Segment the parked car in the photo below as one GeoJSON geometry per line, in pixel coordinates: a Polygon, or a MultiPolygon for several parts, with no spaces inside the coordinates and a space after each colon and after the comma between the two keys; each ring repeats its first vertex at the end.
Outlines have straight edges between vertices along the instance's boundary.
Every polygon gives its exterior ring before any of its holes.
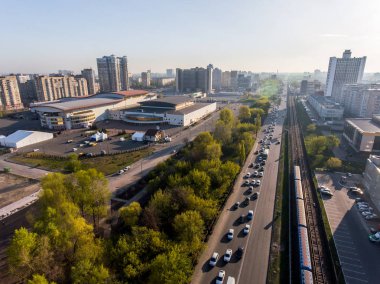
{"type": "Polygon", "coordinates": [[[363,215],[361,216],[365,216],[363,217],[370,215],[374,214],[373,213],[369,211],[364,211],[360,213],[363,215]]]}
{"type": "Polygon", "coordinates": [[[244,177],[246,178],[249,178],[251,175],[248,171],[244,177]]]}
{"type": "Polygon", "coordinates": [[[234,205],[234,209],[238,209],[240,205],[240,202],[236,202],[234,205]]]}
{"type": "Polygon", "coordinates": [[[126,166],[124,169],[124,171],[128,171],[130,168],[130,166],[126,166]]]}
{"type": "Polygon", "coordinates": [[[261,181],[260,180],[256,180],[256,186],[260,186],[261,185],[261,181]]]}
{"type": "Polygon", "coordinates": [[[321,193],[329,196],[333,196],[333,193],[329,190],[331,189],[326,188],[322,188],[321,186],[320,191],[321,193]]]}
{"type": "Polygon", "coordinates": [[[224,261],[228,263],[229,262],[230,262],[232,255],[232,251],[231,249],[227,249],[224,255],[224,261]]]}
{"type": "Polygon", "coordinates": [[[246,224],[243,230],[243,232],[246,236],[250,231],[251,226],[248,224],[246,224]]]}
{"type": "Polygon", "coordinates": [[[219,270],[218,276],[217,276],[216,280],[216,284],[223,284],[223,283],[225,276],[225,271],[223,270],[219,270]]]}
{"type": "Polygon", "coordinates": [[[118,174],[121,175],[124,173],[124,170],[119,170],[118,174]]]}
{"type": "Polygon", "coordinates": [[[259,194],[260,193],[256,192],[252,194],[251,198],[252,200],[256,200],[258,198],[259,194]]]}
{"type": "Polygon", "coordinates": [[[219,258],[219,254],[216,252],[215,251],[210,259],[209,264],[211,267],[214,267],[216,264],[219,258]]]}
{"type": "Polygon", "coordinates": [[[254,219],[253,218],[253,210],[249,210],[247,215],[247,219],[250,220],[254,219]]]}
{"type": "Polygon", "coordinates": [[[240,215],[240,216],[238,220],[240,224],[244,223],[244,215],[240,215]]]}
{"type": "Polygon", "coordinates": [[[364,217],[366,218],[364,219],[369,220],[376,219],[378,217],[377,214],[371,214],[364,217]]]}
{"type": "Polygon", "coordinates": [[[239,247],[236,252],[236,257],[239,259],[241,259],[244,253],[244,247],[239,247]]]}
{"type": "Polygon", "coordinates": [[[229,229],[227,233],[227,236],[228,240],[232,240],[234,236],[234,229],[229,229]]]}
{"type": "Polygon", "coordinates": [[[263,177],[264,173],[263,175],[263,172],[259,172],[258,175],[258,177],[263,177]]]}
{"type": "Polygon", "coordinates": [[[376,243],[380,243],[380,232],[377,232],[377,233],[369,235],[369,240],[372,242],[376,243]]]}

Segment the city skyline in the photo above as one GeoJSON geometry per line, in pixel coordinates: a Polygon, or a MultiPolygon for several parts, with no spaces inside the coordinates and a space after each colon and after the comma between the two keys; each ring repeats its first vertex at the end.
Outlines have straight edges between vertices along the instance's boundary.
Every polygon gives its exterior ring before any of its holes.
{"type": "Polygon", "coordinates": [[[368,60],[365,73],[380,71],[380,38],[377,31],[380,21],[378,16],[380,8],[375,1],[367,1],[365,6],[358,0],[342,1],[319,1],[312,4],[297,0],[283,2],[276,0],[271,2],[241,1],[235,4],[228,1],[209,1],[205,3],[198,1],[185,2],[167,1],[163,4],[152,1],[145,3],[133,3],[126,1],[112,1],[111,6],[109,2],[92,1],[90,6],[87,1],[79,2],[70,1],[64,6],[58,6],[54,2],[42,1],[33,2],[23,1],[3,3],[4,11],[8,11],[0,20],[1,25],[12,27],[4,30],[6,42],[0,55],[1,68],[0,73],[51,73],[59,69],[74,70],[77,74],[84,68],[91,67],[96,70],[96,58],[109,54],[119,54],[128,56],[130,71],[135,74],[148,70],[164,73],[167,68],[189,68],[194,66],[205,67],[210,63],[223,70],[244,70],[256,72],[302,72],[317,69],[327,71],[329,57],[340,55],[341,50],[350,49],[358,57],[367,56],[368,60]],[[96,18],[108,19],[100,21],[96,18]]]}

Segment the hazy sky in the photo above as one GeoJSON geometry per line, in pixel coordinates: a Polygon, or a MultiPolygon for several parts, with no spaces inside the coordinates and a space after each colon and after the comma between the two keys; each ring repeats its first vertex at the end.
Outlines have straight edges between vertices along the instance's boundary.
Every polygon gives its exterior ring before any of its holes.
{"type": "Polygon", "coordinates": [[[135,73],[150,69],[154,72],[162,72],[167,68],[205,66],[210,63],[225,70],[235,69],[239,70],[293,72],[312,71],[316,69],[327,70],[329,56],[341,56],[344,49],[351,49],[354,57],[367,56],[366,72],[380,71],[380,0],[188,0],[67,0],[63,1],[47,0],[0,0],[1,4],[0,24],[1,28],[0,72],[48,73],[63,69],[73,70],[77,72],[86,67],[96,68],[96,58],[105,55],[127,55],[129,60],[129,71],[135,73]]]}

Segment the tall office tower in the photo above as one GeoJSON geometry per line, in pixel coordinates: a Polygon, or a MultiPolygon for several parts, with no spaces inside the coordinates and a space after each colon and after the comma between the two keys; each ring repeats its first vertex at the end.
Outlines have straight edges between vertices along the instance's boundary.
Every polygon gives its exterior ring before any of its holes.
{"type": "Polygon", "coordinates": [[[0,109],[5,110],[22,109],[23,105],[21,99],[19,90],[16,76],[3,76],[1,77],[0,78],[0,109]]]}
{"type": "Polygon", "coordinates": [[[166,76],[169,77],[174,77],[174,70],[172,69],[166,69],[166,76]]]}
{"type": "Polygon", "coordinates": [[[35,82],[37,93],[38,101],[50,101],[55,100],[66,97],[70,97],[87,96],[88,94],[87,80],[85,78],[78,76],[64,76],[57,74],[58,75],[44,76],[35,76],[35,82]]]}
{"type": "Polygon", "coordinates": [[[231,86],[231,76],[230,71],[226,71],[222,72],[222,88],[224,88],[229,89],[231,86]]]}
{"type": "Polygon", "coordinates": [[[326,81],[325,96],[330,97],[340,104],[341,100],[341,94],[342,88],[344,84],[348,84],[359,83],[362,79],[364,71],[366,61],[366,57],[356,58],[351,58],[351,50],[345,50],[342,58],[330,57],[327,79],[326,81]]]}
{"type": "Polygon", "coordinates": [[[87,80],[88,94],[91,95],[96,93],[95,77],[95,73],[93,69],[91,68],[86,68],[88,69],[83,69],[81,72],[82,76],[87,80]]]}
{"type": "Polygon", "coordinates": [[[20,94],[21,100],[23,105],[28,107],[30,103],[37,101],[37,95],[35,85],[33,78],[32,79],[30,75],[26,75],[18,74],[16,76],[20,94]]]}
{"type": "Polygon", "coordinates": [[[207,92],[211,92],[212,82],[212,65],[208,65],[207,69],[198,67],[189,69],[184,69],[176,68],[176,92],[179,93],[190,92],[194,92],[199,91],[207,93],[207,92]]]}
{"type": "Polygon", "coordinates": [[[231,82],[231,87],[233,90],[237,90],[238,86],[238,71],[232,71],[230,72],[231,82]]]}
{"type": "Polygon", "coordinates": [[[142,83],[144,87],[149,87],[151,83],[151,71],[149,70],[146,72],[142,72],[141,75],[142,83]]]}
{"type": "Polygon", "coordinates": [[[216,68],[213,70],[212,79],[212,88],[217,91],[220,91],[222,87],[222,70],[218,68],[216,68]]]}
{"type": "Polygon", "coordinates": [[[128,64],[126,56],[120,57],[116,57],[113,55],[110,56],[104,56],[101,58],[97,58],[98,76],[99,76],[100,90],[103,92],[114,92],[122,90],[129,90],[128,64]]]}

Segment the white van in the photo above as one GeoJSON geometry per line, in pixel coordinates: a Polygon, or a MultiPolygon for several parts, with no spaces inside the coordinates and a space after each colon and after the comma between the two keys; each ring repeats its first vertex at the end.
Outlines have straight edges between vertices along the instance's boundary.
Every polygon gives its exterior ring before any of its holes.
{"type": "Polygon", "coordinates": [[[231,276],[229,276],[227,280],[227,284],[235,284],[235,278],[231,276]]]}

